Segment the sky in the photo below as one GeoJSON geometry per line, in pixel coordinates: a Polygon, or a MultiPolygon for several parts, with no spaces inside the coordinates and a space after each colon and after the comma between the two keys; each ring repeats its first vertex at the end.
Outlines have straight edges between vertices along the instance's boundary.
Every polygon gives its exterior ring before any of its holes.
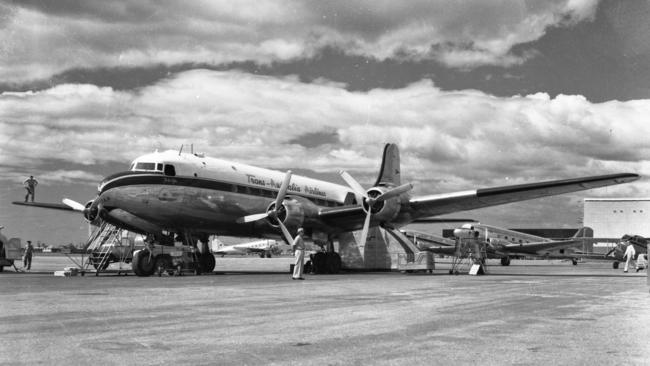
{"type": "Polygon", "coordinates": [[[485,223],[510,227],[579,227],[582,217],[582,200],[586,197],[648,197],[650,106],[650,2],[637,0],[600,2],[593,0],[543,1],[317,1],[82,1],[0,1],[0,222],[4,235],[57,245],[85,241],[89,229],[80,214],[13,206],[11,201],[24,199],[23,180],[33,174],[39,182],[36,201],[57,202],[66,197],[83,203],[94,198],[101,178],[122,170],[138,155],[192,144],[195,152],[263,167],[293,172],[342,183],[337,170],[346,169],[366,187],[375,182],[384,142],[395,142],[400,148],[403,181],[414,183],[413,196],[557,179],[624,172],[640,173],[643,178],[635,183],[450,215],[473,218],[485,223]]]}

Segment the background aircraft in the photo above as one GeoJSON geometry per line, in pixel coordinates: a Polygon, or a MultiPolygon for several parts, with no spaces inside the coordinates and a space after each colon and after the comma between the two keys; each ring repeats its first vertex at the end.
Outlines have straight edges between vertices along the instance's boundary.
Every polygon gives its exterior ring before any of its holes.
{"type": "Polygon", "coordinates": [[[273,254],[277,255],[280,254],[280,249],[278,241],[271,239],[266,239],[230,245],[226,245],[217,238],[214,238],[211,242],[211,250],[213,254],[222,256],[229,255],[243,255],[251,253],[256,253],[262,258],[271,258],[273,254]]]}
{"type": "MultiPolygon", "coordinates": [[[[398,228],[407,224],[438,215],[630,182],[640,178],[637,174],[627,173],[603,175],[455,192],[414,197],[410,196],[411,184],[402,184],[399,151],[395,144],[386,144],[378,178],[372,187],[365,189],[345,171],[340,173],[347,186],[301,176],[251,166],[179,151],[156,152],[139,157],[132,162],[129,170],[108,176],[99,184],[97,197],[83,204],[67,199],[63,199],[64,205],[17,202],[13,204],[79,211],[90,222],[106,221],[115,226],[147,235],[158,244],[169,245],[177,235],[187,244],[198,247],[201,254],[198,260],[203,271],[212,272],[215,263],[207,244],[210,235],[255,237],[280,236],[290,244],[293,239],[291,233],[302,226],[309,238],[326,249],[326,255],[320,257],[332,269],[341,268],[341,257],[334,250],[334,242],[341,234],[361,230],[360,243],[365,243],[370,227],[381,225],[385,230],[394,235],[400,235],[398,228]]],[[[147,249],[134,254],[133,267],[135,273],[142,276],[153,275],[155,258],[147,249]]]]}
{"type": "Polygon", "coordinates": [[[481,255],[480,259],[500,259],[503,266],[509,265],[511,257],[522,257],[526,256],[562,259],[571,259],[575,266],[578,256],[573,254],[572,248],[582,247],[586,240],[591,240],[594,232],[588,228],[582,228],[571,238],[560,240],[554,240],[503,228],[477,223],[473,224],[465,224],[461,227],[454,230],[454,240],[448,239],[425,233],[410,231],[405,231],[406,236],[411,238],[421,249],[440,254],[459,256],[463,255],[467,256],[472,249],[472,244],[476,243],[481,255]]]}
{"type": "Polygon", "coordinates": [[[633,245],[636,253],[636,260],[642,254],[647,254],[648,240],[640,235],[632,235],[626,234],[621,239],[617,240],[615,246],[607,253],[603,257],[586,253],[580,258],[593,259],[598,259],[612,260],[612,268],[617,269],[620,262],[625,262],[624,255],[628,245],[633,245]]]}

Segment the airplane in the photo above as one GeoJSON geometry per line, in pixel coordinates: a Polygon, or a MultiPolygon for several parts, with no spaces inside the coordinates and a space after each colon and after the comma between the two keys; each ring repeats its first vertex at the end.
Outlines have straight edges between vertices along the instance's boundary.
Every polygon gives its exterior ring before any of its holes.
{"type": "Polygon", "coordinates": [[[583,244],[587,240],[592,241],[592,235],[593,231],[589,228],[584,227],[577,231],[572,238],[560,240],[554,240],[517,231],[479,223],[467,223],[453,230],[454,240],[438,237],[434,235],[415,231],[405,231],[405,235],[413,240],[422,249],[438,254],[457,255],[470,249],[472,241],[476,242],[481,253],[481,259],[501,259],[501,266],[508,266],[512,257],[530,256],[551,259],[571,259],[573,264],[577,265],[578,255],[574,255],[573,248],[583,244]]]}
{"type": "Polygon", "coordinates": [[[273,254],[277,254],[279,249],[279,245],[277,241],[272,239],[266,239],[255,241],[231,245],[226,245],[218,239],[216,238],[211,241],[211,249],[213,254],[223,257],[226,255],[242,255],[252,253],[257,253],[262,258],[271,258],[273,254]]]}
{"type": "Polygon", "coordinates": [[[635,261],[640,255],[647,254],[648,240],[642,236],[636,235],[625,234],[618,240],[613,248],[603,256],[590,253],[583,254],[584,258],[591,259],[603,259],[612,261],[612,267],[617,270],[620,262],[626,262],[624,255],[628,245],[633,245],[635,250],[636,256],[635,261]]]}
{"type": "MultiPolygon", "coordinates": [[[[65,198],[62,204],[17,201],[12,204],[77,211],[92,223],[107,222],[115,226],[146,235],[156,244],[168,245],[177,235],[188,245],[192,245],[199,250],[198,263],[203,272],[212,272],[216,261],[207,248],[208,236],[213,235],[248,237],[280,237],[290,244],[298,227],[303,227],[307,238],[325,249],[319,260],[334,272],[341,268],[341,257],[334,249],[334,243],[342,234],[361,230],[360,243],[365,243],[371,227],[380,226],[389,233],[399,236],[398,227],[445,214],[635,181],[640,175],[629,173],[601,175],[412,197],[410,193],[413,184],[401,182],[400,158],[397,144],[385,144],[379,176],[373,186],[366,189],[344,170],[339,173],[348,186],[292,174],[290,170],[285,173],[197,154],[171,150],[143,155],[134,159],[128,170],[107,176],[99,183],[97,196],[84,204],[65,198]]],[[[133,268],[135,275],[146,276],[153,274],[156,260],[151,252],[143,250],[134,254],[133,268]]]]}

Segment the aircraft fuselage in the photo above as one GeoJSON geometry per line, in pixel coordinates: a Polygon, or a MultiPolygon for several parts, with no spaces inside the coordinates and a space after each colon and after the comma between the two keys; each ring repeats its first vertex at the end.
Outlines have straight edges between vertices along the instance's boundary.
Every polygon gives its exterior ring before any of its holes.
{"type": "MultiPolygon", "coordinates": [[[[100,183],[98,197],[92,205],[107,211],[118,210],[116,215],[126,212],[120,219],[129,222],[128,216],[132,215],[169,231],[181,228],[221,235],[228,234],[235,235],[277,231],[265,221],[244,224],[236,222],[238,218],[266,211],[277,195],[285,173],[193,154],[166,151],[142,156],[134,160],[129,171],[118,173],[106,178],[100,183]]],[[[352,203],[356,198],[348,187],[301,176],[293,175],[287,193],[288,197],[310,201],[314,207],[334,207],[352,203]]]]}

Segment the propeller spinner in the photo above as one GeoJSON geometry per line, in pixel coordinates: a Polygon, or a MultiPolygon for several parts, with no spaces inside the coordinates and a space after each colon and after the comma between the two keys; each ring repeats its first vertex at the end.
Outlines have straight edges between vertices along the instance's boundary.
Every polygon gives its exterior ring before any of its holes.
{"type": "Polygon", "coordinates": [[[388,190],[388,191],[378,194],[378,191],[365,190],[350,174],[345,171],[338,172],[341,176],[355,193],[363,198],[365,204],[364,209],[367,213],[364,222],[361,239],[361,243],[365,244],[369,230],[370,220],[373,213],[373,208],[376,204],[398,196],[412,189],[413,185],[409,183],[404,184],[388,190]],[[374,194],[369,194],[370,191],[374,194]]]}

